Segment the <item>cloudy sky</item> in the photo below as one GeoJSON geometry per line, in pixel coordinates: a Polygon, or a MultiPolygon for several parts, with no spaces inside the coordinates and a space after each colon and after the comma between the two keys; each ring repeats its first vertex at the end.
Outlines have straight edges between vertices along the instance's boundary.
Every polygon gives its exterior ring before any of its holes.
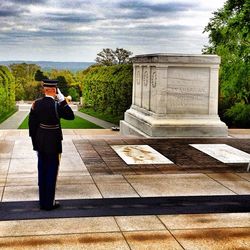
{"type": "Polygon", "coordinates": [[[132,51],[134,55],[152,53],[201,53],[202,46],[208,42],[207,35],[202,32],[213,12],[222,7],[225,0],[101,0],[0,0],[0,60],[34,60],[63,61],[94,61],[98,52],[105,48],[124,48],[132,51]]]}

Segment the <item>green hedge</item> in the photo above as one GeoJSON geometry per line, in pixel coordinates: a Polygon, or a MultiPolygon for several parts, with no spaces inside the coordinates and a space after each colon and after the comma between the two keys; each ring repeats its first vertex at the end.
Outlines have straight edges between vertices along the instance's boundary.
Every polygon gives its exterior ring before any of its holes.
{"type": "Polygon", "coordinates": [[[93,108],[96,111],[114,115],[118,116],[123,114],[130,106],[132,101],[132,87],[133,69],[132,65],[128,64],[126,65],[100,66],[92,67],[88,69],[83,81],[83,94],[84,106],[93,108]]]}
{"type": "Polygon", "coordinates": [[[4,116],[8,113],[12,112],[15,108],[15,85],[13,76],[9,70],[6,66],[1,66],[0,64],[0,117],[4,116]]]}

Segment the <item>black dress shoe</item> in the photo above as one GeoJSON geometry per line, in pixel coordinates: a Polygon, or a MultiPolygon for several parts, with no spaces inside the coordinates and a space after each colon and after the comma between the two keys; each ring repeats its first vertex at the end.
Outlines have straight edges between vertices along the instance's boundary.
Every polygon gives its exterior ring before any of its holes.
{"type": "Polygon", "coordinates": [[[55,202],[53,206],[48,208],[46,207],[40,207],[41,211],[42,210],[50,211],[56,209],[60,207],[60,203],[56,201],[55,202]]]}
{"type": "Polygon", "coordinates": [[[60,203],[57,201],[56,200],[53,206],[53,209],[56,209],[60,207],[60,203]]]}

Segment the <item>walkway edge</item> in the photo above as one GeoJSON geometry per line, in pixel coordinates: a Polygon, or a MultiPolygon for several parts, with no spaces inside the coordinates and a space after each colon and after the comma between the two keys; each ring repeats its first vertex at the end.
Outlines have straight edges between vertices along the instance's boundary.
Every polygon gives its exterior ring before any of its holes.
{"type": "Polygon", "coordinates": [[[18,128],[22,123],[26,117],[29,113],[29,111],[18,111],[15,113],[3,122],[0,125],[0,129],[18,129],[18,128]]]}
{"type": "Polygon", "coordinates": [[[73,113],[76,113],[74,114],[84,119],[96,124],[97,125],[101,127],[106,129],[110,129],[111,127],[118,126],[112,123],[108,122],[107,122],[92,116],[86,114],[78,111],[77,111],[73,113]]]}

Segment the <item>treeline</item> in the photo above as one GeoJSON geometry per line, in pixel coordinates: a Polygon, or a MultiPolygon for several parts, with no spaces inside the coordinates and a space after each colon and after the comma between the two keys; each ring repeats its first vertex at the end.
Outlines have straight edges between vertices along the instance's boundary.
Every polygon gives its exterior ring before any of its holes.
{"type": "MultiPolygon", "coordinates": [[[[82,90],[84,77],[87,73],[85,71],[73,72],[69,70],[61,70],[53,69],[49,71],[43,71],[39,65],[34,64],[20,63],[9,65],[9,68],[12,73],[14,77],[15,85],[15,93],[16,101],[25,100],[33,100],[39,98],[42,94],[41,81],[44,79],[57,79],[59,83],[58,86],[64,95],[71,95],[73,101],[79,101],[82,94],[82,90]]],[[[129,51],[122,48],[118,48],[114,50],[107,48],[97,54],[96,62],[96,66],[108,65],[112,65],[117,64],[121,65],[125,64],[129,62],[129,57],[133,53],[129,51]]]]}
{"type": "Polygon", "coordinates": [[[83,94],[84,106],[93,108],[96,111],[117,116],[123,116],[123,113],[130,107],[132,100],[132,86],[133,68],[131,64],[119,64],[121,65],[105,66],[93,66],[82,72],[83,86],[83,94]]]}
{"type": "Polygon", "coordinates": [[[15,88],[14,79],[11,73],[7,67],[5,66],[0,66],[0,120],[6,115],[11,112],[15,109],[15,88]]]}
{"type": "Polygon", "coordinates": [[[38,98],[42,96],[42,90],[41,81],[48,78],[53,79],[57,79],[59,82],[58,86],[65,95],[71,95],[74,102],[75,101],[79,101],[81,94],[80,83],[75,74],[68,70],[58,70],[54,69],[50,71],[42,71],[41,67],[35,64],[30,64],[22,63],[20,64],[11,64],[9,67],[14,77],[15,85],[16,101],[25,100],[33,100],[38,98]]]}
{"type": "Polygon", "coordinates": [[[84,107],[91,108],[100,113],[109,114],[118,117],[122,117],[125,111],[130,107],[132,98],[132,85],[133,69],[132,64],[120,64],[109,66],[97,64],[90,67],[84,70],[74,73],[68,70],[58,70],[54,69],[48,72],[42,71],[41,67],[35,64],[30,64],[22,63],[20,64],[11,64],[9,67],[1,66],[0,77],[0,112],[3,113],[3,111],[7,112],[15,107],[15,101],[26,100],[24,101],[34,100],[42,96],[42,88],[41,81],[46,78],[53,79],[57,79],[59,82],[58,86],[65,96],[71,95],[74,101],[79,101],[81,96],[83,97],[83,101],[84,107]]]}
{"type": "MultiPolygon", "coordinates": [[[[15,106],[15,101],[24,100],[32,100],[36,99],[42,95],[41,80],[46,78],[55,79],[59,81],[58,85],[64,95],[71,95],[74,101],[79,101],[82,95],[84,106],[98,112],[122,117],[125,111],[130,107],[132,98],[132,85],[133,69],[129,57],[132,53],[126,50],[117,48],[116,51],[108,48],[97,54],[96,64],[84,70],[74,73],[68,70],[57,70],[43,71],[40,66],[33,64],[13,64],[8,67],[0,66],[0,116],[5,113],[11,112],[15,106]]],[[[205,27],[205,31],[209,33],[209,45],[204,48],[203,52],[207,54],[217,54],[221,56],[222,60],[220,72],[220,89],[219,112],[221,118],[230,127],[239,127],[250,128],[250,79],[249,75],[250,69],[249,37],[248,12],[249,6],[245,0],[239,1],[227,0],[223,8],[214,13],[214,17],[210,20],[209,24],[205,27]]]]}

